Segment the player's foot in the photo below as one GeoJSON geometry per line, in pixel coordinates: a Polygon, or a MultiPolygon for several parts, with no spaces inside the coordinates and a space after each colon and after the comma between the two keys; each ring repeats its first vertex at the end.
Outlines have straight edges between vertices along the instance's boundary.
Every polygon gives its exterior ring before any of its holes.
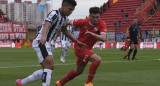
{"type": "Polygon", "coordinates": [[[122,46],[120,50],[123,50],[124,45],[123,48],[122,46]]]}
{"type": "Polygon", "coordinates": [[[131,59],[133,60],[139,60],[135,58],[135,57],[133,58],[131,59]]]}
{"type": "Polygon", "coordinates": [[[130,60],[130,57],[128,55],[128,60],[130,60]]]}
{"type": "Polygon", "coordinates": [[[124,56],[123,59],[127,59],[128,57],[129,56],[124,56]]]}
{"type": "Polygon", "coordinates": [[[17,86],[23,86],[21,83],[21,79],[17,79],[15,83],[17,86]]]}
{"type": "Polygon", "coordinates": [[[64,86],[62,85],[61,85],[59,81],[56,81],[56,86],[64,86]]]}
{"type": "Polygon", "coordinates": [[[89,84],[85,84],[85,86],[93,86],[93,83],[91,82],[87,83],[89,84]]]}
{"type": "Polygon", "coordinates": [[[65,59],[61,58],[60,61],[65,62],[65,59]]]}

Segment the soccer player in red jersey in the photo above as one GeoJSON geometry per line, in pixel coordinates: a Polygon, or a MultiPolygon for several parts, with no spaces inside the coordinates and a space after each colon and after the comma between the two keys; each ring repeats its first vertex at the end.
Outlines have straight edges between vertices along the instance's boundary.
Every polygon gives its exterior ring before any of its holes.
{"type": "Polygon", "coordinates": [[[79,19],[72,21],[67,22],[70,24],[71,24],[76,27],[80,28],[80,32],[79,36],[77,40],[78,40],[83,43],[87,45],[85,48],[82,48],[78,46],[75,44],[75,48],[74,50],[75,54],[77,57],[77,63],[76,61],[77,66],[74,70],[70,71],[65,77],[58,81],[56,83],[57,86],[63,86],[63,85],[82,73],[84,70],[88,62],[89,61],[93,62],[92,63],[89,70],[88,78],[85,84],[85,86],[93,86],[92,81],[95,75],[96,71],[99,66],[101,62],[101,57],[96,54],[92,51],[91,50],[93,46],[97,41],[101,41],[105,42],[107,40],[106,35],[107,29],[105,24],[104,21],[100,20],[100,11],[98,7],[91,7],[89,10],[90,14],[88,19],[79,19]]]}
{"type": "MultiPolygon", "coordinates": [[[[127,39],[125,43],[125,46],[122,47],[121,50],[125,51],[129,48],[130,44],[130,42],[129,37],[130,39],[129,35],[130,36],[128,32],[128,28],[126,33],[127,39]]],[[[129,50],[126,55],[125,54],[124,59],[127,59],[128,58],[129,50]]]]}

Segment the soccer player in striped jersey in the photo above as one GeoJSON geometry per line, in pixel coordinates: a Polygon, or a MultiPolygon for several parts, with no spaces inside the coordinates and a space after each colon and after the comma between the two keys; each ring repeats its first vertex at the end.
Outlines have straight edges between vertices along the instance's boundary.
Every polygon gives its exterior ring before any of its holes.
{"type": "Polygon", "coordinates": [[[68,16],[72,13],[75,8],[75,7],[77,4],[75,0],[63,0],[61,8],[58,10],[54,10],[49,13],[42,24],[41,28],[36,37],[33,41],[33,45],[32,45],[38,56],[39,63],[41,64],[42,68],[42,69],[36,71],[31,75],[23,79],[17,79],[16,81],[16,85],[19,86],[25,86],[30,82],[36,81],[38,80],[42,80],[42,86],[50,86],[50,83],[52,71],[54,68],[53,56],[51,51],[51,47],[50,45],[51,39],[55,38],[61,31],[67,36],[74,42],[81,47],[82,47],[85,45],[79,41],[72,36],[66,28],[68,20],[66,16],[68,16]]]}
{"type": "Polygon", "coordinates": [[[105,42],[107,40],[106,35],[107,31],[106,24],[100,19],[100,11],[98,7],[91,7],[89,11],[90,15],[88,16],[91,18],[85,19],[78,19],[73,21],[69,21],[69,24],[73,24],[72,25],[79,28],[80,29],[80,33],[78,39],[78,40],[87,45],[86,47],[82,49],[81,47],[77,46],[77,44],[74,45],[74,50],[75,54],[77,57],[77,63],[76,61],[77,67],[71,71],[63,78],[59,81],[56,82],[56,85],[59,86],[64,86],[64,84],[65,84],[76,77],[77,76],[81,74],[84,70],[88,62],[89,61],[93,62],[92,63],[89,70],[88,78],[85,84],[85,86],[93,86],[93,85],[92,81],[95,75],[96,71],[99,66],[101,62],[101,58],[100,56],[96,54],[92,51],[90,50],[92,49],[94,44],[98,41],[102,41],[105,42]]]}
{"type": "MultiPolygon", "coordinates": [[[[61,46],[62,44],[61,56],[60,61],[65,62],[66,55],[68,54],[68,51],[70,47],[70,40],[65,34],[61,33],[61,46]]],[[[75,38],[74,30],[72,26],[70,24],[67,28],[67,29],[75,38]]]]}

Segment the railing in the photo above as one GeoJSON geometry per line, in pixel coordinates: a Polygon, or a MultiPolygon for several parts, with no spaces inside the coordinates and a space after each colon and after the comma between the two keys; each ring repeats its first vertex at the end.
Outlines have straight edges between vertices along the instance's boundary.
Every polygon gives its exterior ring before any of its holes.
{"type": "Polygon", "coordinates": [[[140,5],[140,6],[136,8],[136,12],[135,15],[138,14],[147,7],[151,4],[153,3],[150,3],[154,0],[146,0],[145,2],[140,5]]]}
{"type": "Polygon", "coordinates": [[[136,13],[133,15],[138,18],[138,19],[141,23],[145,23],[146,22],[154,16],[157,12],[158,11],[160,10],[160,6],[157,6],[155,9],[155,5],[154,0],[147,0],[146,2],[141,5],[136,9],[136,13]],[[149,13],[152,8],[154,13],[155,14],[153,14],[149,16],[150,15],[146,13],[149,13]]]}

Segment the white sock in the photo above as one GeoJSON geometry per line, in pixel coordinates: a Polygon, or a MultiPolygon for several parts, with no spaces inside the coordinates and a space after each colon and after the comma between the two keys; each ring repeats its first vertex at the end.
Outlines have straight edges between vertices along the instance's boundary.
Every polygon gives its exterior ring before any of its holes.
{"type": "Polygon", "coordinates": [[[35,71],[32,75],[31,75],[21,80],[21,83],[24,85],[28,84],[30,82],[36,81],[42,79],[43,69],[35,71]]]}
{"type": "Polygon", "coordinates": [[[42,75],[42,86],[50,86],[51,77],[52,73],[52,70],[50,69],[44,69],[44,71],[42,75]]]}
{"type": "Polygon", "coordinates": [[[64,54],[64,59],[63,57],[64,61],[67,55],[67,51],[65,49],[64,54]]]}
{"type": "Polygon", "coordinates": [[[100,48],[102,51],[102,45],[101,43],[100,48]]]}
{"type": "Polygon", "coordinates": [[[65,58],[64,57],[64,50],[62,48],[61,53],[61,59],[65,58]]]}

